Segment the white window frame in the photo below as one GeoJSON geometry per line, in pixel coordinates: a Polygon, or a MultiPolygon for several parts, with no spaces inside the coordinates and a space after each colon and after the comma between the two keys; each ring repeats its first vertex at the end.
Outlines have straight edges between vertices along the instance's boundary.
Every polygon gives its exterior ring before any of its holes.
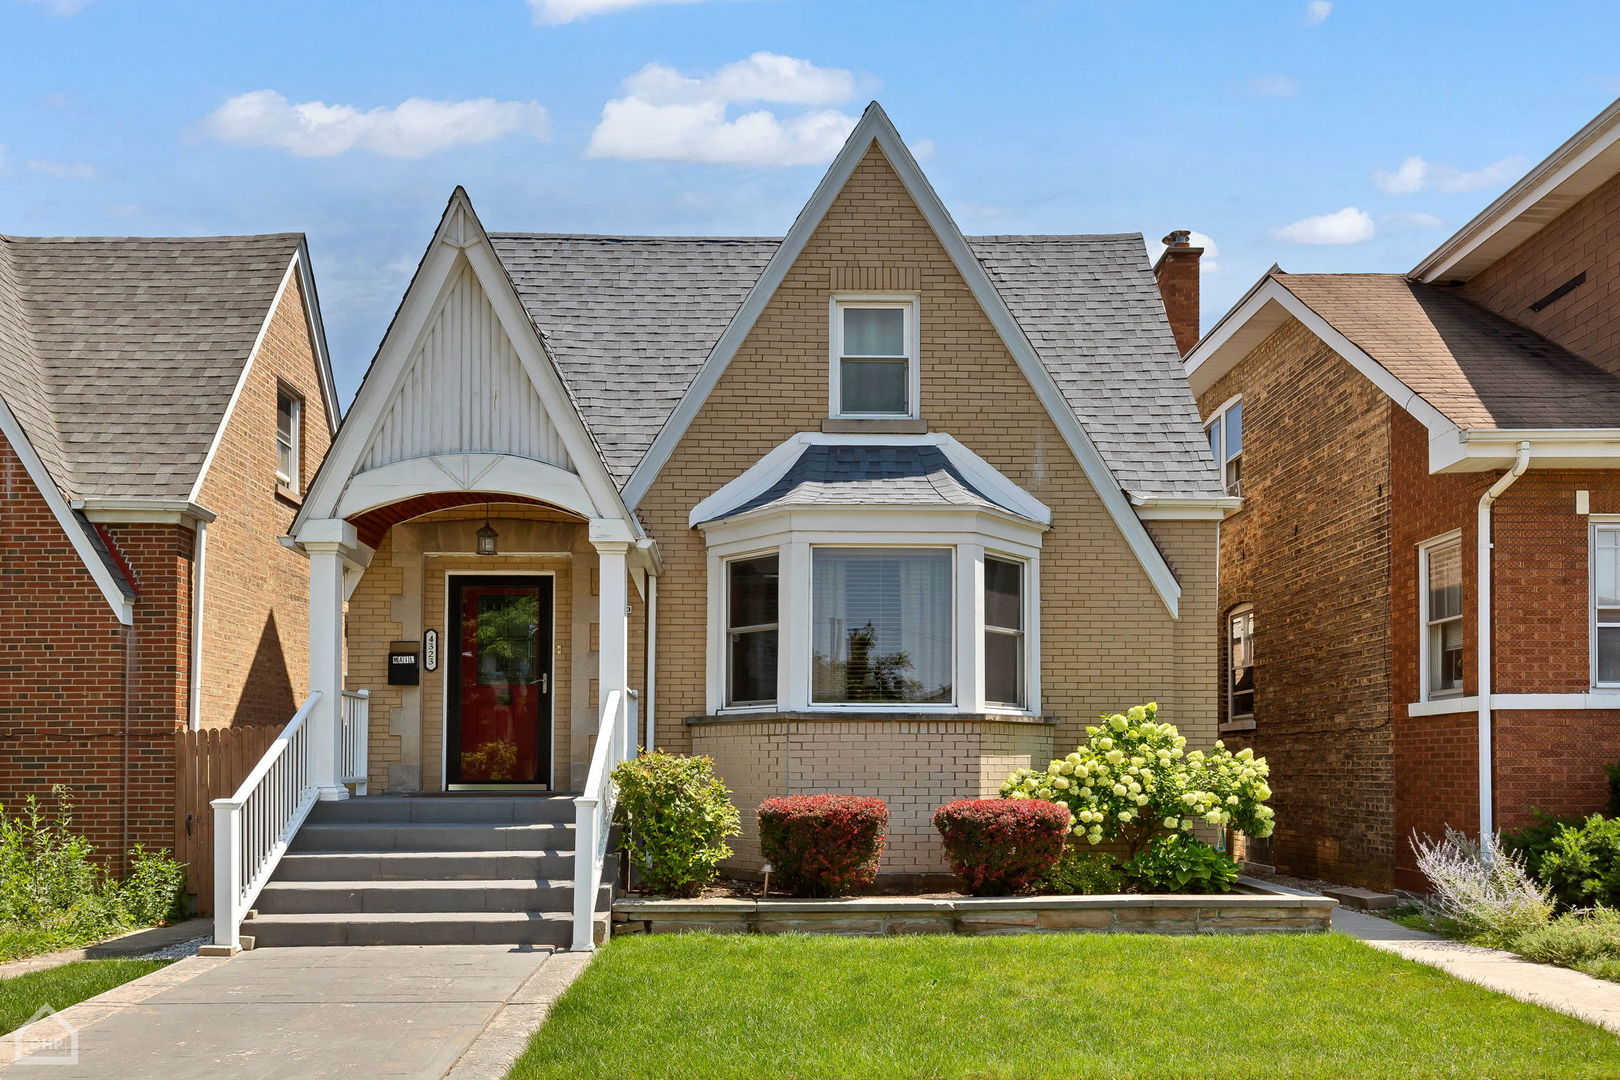
{"type": "Polygon", "coordinates": [[[780,697],[780,660],[777,683],[777,696],[770,699],[734,704],[730,702],[732,657],[731,640],[735,634],[761,632],[773,629],[777,635],[777,650],[780,658],[782,631],[782,568],[780,552],[773,547],[756,551],[730,555],[721,561],[722,617],[722,636],[721,640],[723,673],[722,695],[727,709],[774,708],[780,697]],[[777,622],[738,627],[730,626],[731,564],[774,555],[778,559],[777,622]]]}
{"type": "MultiPolygon", "coordinates": [[[[1418,548],[1417,585],[1418,589],[1419,685],[1419,701],[1443,700],[1462,696],[1466,687],[1462,684],[1453,689],[1435,691],[1431,687],[1431,661],[1429,603],[1431,553],[1436,549],[1454,544],[1459,546],[1459,582],[1466,587],[1466,575],[1461,568],[1461,530],[1454,530],[1419,543],[1418,548]]],[[[1459,613],[1454,620],[1462,623],[1466,614],[1466,588],[1464,588],[1459,613]]],[[[1464,667],[1466,671],[1466,627],[1464,623],[1464,667]]]]}
{"type": "Polygon", "coordinates": [[[1040,716],[1039,546],[1042,528],[1009,516],[969,510],[924,511],[875,507],[813,510],[801,508],[757,518],[743,518],[709,527],[708,711],[714,715],[773,712],[858,713],[949,713],[1040,716]],[[812,552],[815,547],[949,548],[953,550],[953,702],[873,704],[812,702],[812,552]],[[777,702],[763,705],[731,706],[725,702],[729,683],[727,636],[727,563],[732,559],[766,554],[775,548],[779,556],[778,665],[777,702]],[[1015,707],[985,699],[983,561],[986,554],[1024,564],[1023,707],[1015,707]]]}
{"type": "MultiPolygon", "coordinates": [[[[1241,472],[1244,453],[1241,443],[1236,454],[1229,453],[1226,441],[1226,416],[1234,407],[1242,408],[1243,398],[1241,394],[1228,399],[1211,415],[1204,425],[1205,438],[1210,442],[1212,455],[1220,472],[1223,488],[1228,495],[1239,496],[1243,493],[1241,472]],[[1235,484],[1227,481],[1227,468],[1234,460],[1238,461],[1240,476],[1235,484]],[[1212,434],[1218,437],[1218,449],[1215,438],[1211,438],[1212,434]]],[[[1247,415],[1243,418],[1245,440],[1247,429],[1247,415]]]]}
{"type": "MultiPolygon", "coordinates": [[[[1226,724],[1253,722],[1256,714],[1253,700],[1248,712],[1238,713],[1234,704],[1235,688],[1235,668],[1232,662],[1232,626],[1240,617],[1248,617],[1247,642],[1250,652],[1250,669],[1255,670],[1253,651],[1254,638],[1255,606],[1251,603],[1244,603],[1235,606],[1227,612],[1224,641],[1225,661],[1226,724]]],[[[1251,691],[1257,701],[1256,689],[1251,691]]]]}
{"type": "Polygon", "coordinates": [[[1022,711],[1029,697],[1030,686],[1033,681],[1029,661],[1032,612],[1030,585],[1033,572],[1033,561],[992,549],[982,549],[981,560],[994,560],[1018,566],[1020,571],[1020,606],[1021,628],[1016,631],[990,625],[985,614],[985,591],[982,567],[976,603],[979,609],[979,623],[981,635],[997,634],[1020,637],[1019,660],[1020,700],[1013,702],[992,701],[988,696],[988,679],[982,658],[978,684],[985,689],[984,698],[987,707],[1022,711]]]}
{"type": "Polygon", "coordinates": [[[877,293],[833,293],[829,308],[829,417],[836,419],[871,420],[920,419],[920,371],[919,298],[913,294],[877,293]],[[907,369],[906,388],[907,410],[893,413],[844,413],[841,400],[841,381],[844,327],[843,312],[851,308],[900,309],[904,314],[904,335],[907,369]]]}
{"type": "Polygon", "coordinates": [[[294,494],[301,490],[302,427],[303,421],[304,400],[297,392],[284,384],[278,382],[276,391],[275,430],[274,434],[276,453],[275,474],[278,487],[294,494]],[[290,471],[282,470],[280,460],[283,443],[280,427],[281,403],[283,398],[291,403],[289,456],[291,463],[290,471]]]}
{"type": "Polygon", "coordinates": [[[1589,529],[1589,588],[1588,603],[1589,659],[1591,683],[1593,688],[1620,688],[1620,681],[1601,682],[1599,678],[1598,628],[1620,626],[1617,622],[1599,622],[1596,586],[1597,568],[1597,539],[1600,532],[1620,533],[1620,515],[1591,515],[1589,529]]]}

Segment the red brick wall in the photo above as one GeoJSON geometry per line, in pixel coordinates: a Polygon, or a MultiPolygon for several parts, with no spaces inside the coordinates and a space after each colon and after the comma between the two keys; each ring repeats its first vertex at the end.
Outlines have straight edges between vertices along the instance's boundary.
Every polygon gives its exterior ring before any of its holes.
{"type": "MultiPolygon", "coordinates": [[[[1447,826],[1478,829],[1477,712],[1409,717],[1406,704],[1420,699],[1417,544],[1454,529],[1461,529],[1464,581],[1464,694],[1477,692],[1477,509],[1479,497],[1501,472],[1430,476],[1424,427],[1392,404],[1390,420],[1394,460],[1391,541],[1391,626],[1396,724],[1397,885],[1421,888],[1407,839],[1415,832],[1435,836],[1447,826]]],[[[1539,470],[1532,467],[1492,507],[1495,554],[1493,601],[1494,694],[1580,694],[1590,690],[1588,519],[1575,513],[1575,491],[1588,490],[1593,513],[1620,513],[1620,472],[1539,470]]],[[[1498,710],[1492,714],[1495,770],[1493,810],[1498,828],[1511,829],[1527,824],[1531,806],[1565,814],[1600,810],[1606,798],[1605,765],[1620,760],[1620,713],[1581,710],[1498,710]]]]}
{"type": "Polygon", "coordinates": [[[172,841],[172,733],[185,717],[184,664],[173,643],[185,641],[183,621],[189,602],[189,532],[177,526],[131,525],[109,530],[142,587],[131,629],[123,627],[9,444],[0,437],[0,803],[11,811],[30,793],[48,802],[53,784],[67,784],[76,805],[75,824],[112,863],[126,843],[166,848],[172,841]]]}
{"type": "Polygon", "coordinates": [[[1393,787],[1389,715],[1388,554],[1389,447],[1385,397],[1300,324],[1290,320],[1199,398],[1206,417],[1241,392],[1244,402],[1244,508],[1222,523],[1219,610],[1250,602],[1256,607],[1256,729],[1224,735],[1230,745],[1250,745],[1270,763],[1277,823],[1272,856],[1282,871],[1374,887],[1388,887],[1392,858],[1393,787]]]}
{"type": "Polygon", "coordinates": [[[1617,175],[1463,286],[1463,294],[1515,321],[1528,326],[1610,371],[1620,372],[1620,258],[1614,243],[1615,230],[1620,221],[1620,179],[1617,175]],[[1528,307],[1583,271],[1586,282],[1537,313],[1528,307]]]}

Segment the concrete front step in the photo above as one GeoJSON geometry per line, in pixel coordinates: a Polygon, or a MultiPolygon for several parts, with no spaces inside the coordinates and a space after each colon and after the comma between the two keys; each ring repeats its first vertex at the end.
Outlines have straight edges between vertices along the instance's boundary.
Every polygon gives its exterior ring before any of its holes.
{"type": "Polygon", "coordinates": [[[566,824],[576,820],[572,796],[534,796],[380,795],[317,803],[312,809],[308,821],[313,823],[352,824],[362,823],[423,824],[478,823],[491,824],[566,824]]]}
{"type": "MultiPolygon", "coordinates": [[[[263,889],[254,906],[260,914],[433,913],[452,914],[470,912],[568,912],[572,910],[574,887],[572,879],[532,881],[494,880],[365,882],[272,882],[263,889]]],[[[597,904],[605,909],[611,901],[611,886],[602,885],[597,904]]]]}
{"type": "Polygon", "coordinates": [[[331,823],[306,821],[293,840],[290,850],[294,852],[460,852],[563,850],[572,851],[574,847],[574,824],[420,823],[331,823]]]}
{"type": "MultiPolygon", "coordinates": [[[[276,882],[327,882],[507,880],[571,878],[575,868],[575,853],[567,850],[503,851],[290,852],[281,859],[274,876],[276,882]]],[[[611,878],[617,863],[604,870],[604,878],[611,878]]]]}
{"type": "MultiPolygon", "coordinates": [[[[446,914],[438,913],[259,914],[241,925],[242,936],[254,938],[254,947],[502,944],[568,947],[572,939],[572,919],[568,913],[534,912],[466,912],[446,914]]],[[[597,918],[596,933],[598,942],[605,939],[606,915],[597,918]]]]}

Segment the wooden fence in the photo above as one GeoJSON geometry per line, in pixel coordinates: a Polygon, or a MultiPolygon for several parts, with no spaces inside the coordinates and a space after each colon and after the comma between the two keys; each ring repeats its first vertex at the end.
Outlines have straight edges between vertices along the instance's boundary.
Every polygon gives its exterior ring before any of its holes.
{"type": "Polygon", "coordinates": [[[175,792],[174,843],[175,858],[187,864],[187,891],[192,894],[197,915],[212,914],[213,890],[213,818],[211,800],[231,796],[281,732],[279,724],[175,732],[174,739],[175,792]]]}

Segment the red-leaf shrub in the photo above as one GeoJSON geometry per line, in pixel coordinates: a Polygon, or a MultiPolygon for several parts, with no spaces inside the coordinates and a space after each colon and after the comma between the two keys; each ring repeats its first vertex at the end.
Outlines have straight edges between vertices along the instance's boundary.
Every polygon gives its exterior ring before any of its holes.
{"type": "Polygon", "coordinates": [[[941,834],[952,871],[961,878],[967,890],[974,895],[1012,895],[1031,886],[1060,859],[1069,825],[1069,808],[1046,800],[964,799],[939,807],[932,821],[941,834]]]}
{"type": "Polygon", "coordinates": [[[762,852],[783,889],[792,894],[816,897],[849,895],[873,882],[884,845],[888,818],[886,803],[878,798],[822,794],[771,798],[759,805],[758,817],[762,852]]]}

